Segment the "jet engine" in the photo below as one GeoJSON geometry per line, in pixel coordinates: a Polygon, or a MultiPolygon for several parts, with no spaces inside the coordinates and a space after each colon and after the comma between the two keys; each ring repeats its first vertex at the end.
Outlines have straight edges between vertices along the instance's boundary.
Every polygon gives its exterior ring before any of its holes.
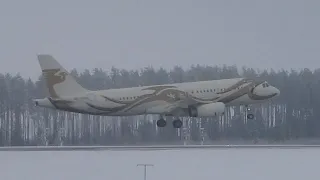
{"type": "Polygon", "coordinates": [[[194,106],[190,106],[188,109],[190,118],[191,117],[212,117],[216,116],[223,115],[225,110],[225,104],[221,102],[215,102],[217,103],[202,104],[204,105],[194,106]]]}

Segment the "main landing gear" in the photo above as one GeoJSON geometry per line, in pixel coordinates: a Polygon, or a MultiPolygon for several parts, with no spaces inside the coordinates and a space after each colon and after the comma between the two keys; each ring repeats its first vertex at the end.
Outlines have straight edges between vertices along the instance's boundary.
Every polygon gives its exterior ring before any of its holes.
{"type": "Polygon", "coordinates": [[[157,119],[157,123],[156,121],[158,127],[165,127],[167,123],[162,117],[158,120],[157,119]]]}
{"type": "Polygon", "coordinates": [[[183,122],[179,119],[175,119],[172,123],[174,128],[181,128],[183,126],[183,122]]]}
{"type": "MultiPolygon", "coordinates": [[[[174,119],[176,120],[173,120],[172,124],[174,128],[181,128],[183,126],[183,122],[179,119],[174,119]]],[[[159,121],[158,119],[156,123],[158,127],[162,127],[161,128],[166,126],[167,124],[166,120],[164,120],[163,116],[160,116],[160,117],[159,121]]]]}
{"type": "Polygon", "coordinates": [[[247,118],[250,119],[254,119],[254,115],[252,114],[247,114],[247,118]]]}
{"type": "Polygon", "coordinates": [[[254,114],[251,112],[251,108],[247,105],[246,104],[247,118],[248,119],[254,119],[254,114]]]}

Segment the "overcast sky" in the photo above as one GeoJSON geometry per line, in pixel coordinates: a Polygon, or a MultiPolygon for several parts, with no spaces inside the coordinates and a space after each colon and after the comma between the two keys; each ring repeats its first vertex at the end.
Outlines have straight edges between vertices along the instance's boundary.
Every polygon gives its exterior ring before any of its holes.
{"type": "Polygon", "coordinates": [[[52,1],[40,0],[0,0],[0,72],[20,73],[26,77],[30,76],[34,78],[40,75],[40,69],[36,57],[37,53],[50,53],[68,70],[75,68],[81,71],[86,68],[100,67],[107,70],[114,66],[127,69],[137,69],[148,66],[170,68],[177,64],[187,68],[193,64],[219,65],[224,64],[231,65],[236,64],[240,66],[244,65],[256,68],[294,68],[298,69],[306,67],[313,68],[320,67],[320,0],[181,0],[56,0],[52,1]]]}

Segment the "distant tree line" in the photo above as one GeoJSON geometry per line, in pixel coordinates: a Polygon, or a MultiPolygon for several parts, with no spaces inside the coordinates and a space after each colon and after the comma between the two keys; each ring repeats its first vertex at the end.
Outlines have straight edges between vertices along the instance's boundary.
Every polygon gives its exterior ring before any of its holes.
{"type": "MultiPolygon", "coordinates": [[[[240,74],[236,66],[203,66],[197,65],[185,70],[178,66],[169,71],[161,68],[157,69],[150,67],[139,70],[128,70],[112,68],[109,73],[100,69],[86,70],[80,73],[73,69],[71,73],[83,87],[93,90],[162,84],[241,77],[264,79],[281,90],[281,95],[276,99],[265,104],[253,106],[256,116],[253,120],[246,119],[244,107],[231,107],[227,109],[224,117],[218,118],[183,118],[184,128],[176,130],[170,126],[160,129],[156,127],[157,116],[148,115],[144,116],[118,117],[109,117],[86,115],[53,110],[35,107],[32,101],[33,98],[42,98],[47,96],[46,86],[42,76],[35,82],[30,79],[26,79],[18,75],[0,74],[0,146],[29,145],[111,145],[130,144],[155,144],[182,143],[186,138],[190,141],[199,142],[203,136],[206,140],[217,141],[223,139],[260,139],[276,141],[303,138],[318,138],[320,133],[320,69],[313,71],[306,69],[298,71],[293,70],[289,71],[260,71],[249,68],[243,67],[240,74]]],[[[172,119],[167,117],[169,124],[172,119]]]]}

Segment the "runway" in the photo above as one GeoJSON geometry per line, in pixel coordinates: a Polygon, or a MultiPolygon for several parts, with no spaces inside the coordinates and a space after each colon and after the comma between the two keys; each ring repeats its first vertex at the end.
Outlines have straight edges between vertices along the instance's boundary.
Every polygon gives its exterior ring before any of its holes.
{"type": "Polygon", "coordinates": [[[161,150],[177,150],[182,149],[186,150],[191,149],[226,149],[230,148],[235,149],[235,148],[250,149],[290,149],[313,148],[320,148],[320,145],[158,145],[153,146],[18,146],[4,147],[0,147],[0,151],[103,151],[112,150],[116,151],[133,150],[143,150],[152,151],[161,150]]]}

